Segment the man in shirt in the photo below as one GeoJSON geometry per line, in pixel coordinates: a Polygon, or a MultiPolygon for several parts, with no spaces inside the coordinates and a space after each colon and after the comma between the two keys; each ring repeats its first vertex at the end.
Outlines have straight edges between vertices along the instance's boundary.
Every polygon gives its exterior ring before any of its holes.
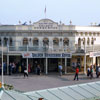
{"type": "Polygon", "coordinates": [[[59,69],[60,76],[62,76],[62,65],[60,63],[58,67],[59,69]]]}
{"type": "Polygon", "coordinates": [[[77,82],[78,81],[78,77],[79,69],[77,66],[76,68],[74,80],[77,78],[77,82]]]}

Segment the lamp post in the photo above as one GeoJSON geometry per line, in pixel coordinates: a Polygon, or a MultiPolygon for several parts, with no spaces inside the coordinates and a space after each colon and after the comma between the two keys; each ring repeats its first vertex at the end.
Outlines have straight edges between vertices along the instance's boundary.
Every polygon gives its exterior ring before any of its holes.
{"type": "Polygon", "coordinates": [[[3,71],[3,38],[2,40],[2,88],[4,88],[4,82],[3,71]]]}

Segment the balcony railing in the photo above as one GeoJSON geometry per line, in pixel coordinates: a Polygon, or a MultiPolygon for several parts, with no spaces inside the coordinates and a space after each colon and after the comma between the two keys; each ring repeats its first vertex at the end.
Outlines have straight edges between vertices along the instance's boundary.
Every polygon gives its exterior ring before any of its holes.
{"type": "MultiPolygon", "coordinates": [[[[28,51],[26,52],[57,52],[55,53],[59,52],[57,53],[61,52],[65,52],[78,53],[76,52],[84,53],[85,50],[88,54],[88,52],[93,52],[100,51],[100,45],[95,45],[93,46],[85,46],[87,47],[83,46],[79,47],[80,46],[72,46],[74,47],[70,46],[60,46],[62,47],[56,46],[51,46],[53,47],[47,46],[40,46],[42,47],[36,46],[9,46],[3,47],[3,51],[3,52],[7,53],[8,52],[16,52],[17,53],[24,52],[28,51]]],[[[2,47],[0,46],[0,52],[2,49],[1,50],[2,47]]]]}

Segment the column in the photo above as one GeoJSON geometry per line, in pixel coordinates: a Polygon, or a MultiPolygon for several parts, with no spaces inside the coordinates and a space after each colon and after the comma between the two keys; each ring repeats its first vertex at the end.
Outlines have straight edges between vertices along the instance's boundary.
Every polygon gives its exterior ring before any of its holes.
{"type": "Polygon", "coordinates": [[[47,76],[48,72],[48,58],[46,58],[46,69],[45,73],[47,76]]]}
{"type": "Polygon", "coordinates": [[[7,54],[7,76],[9,73],[9,54],[7,54]]]}
{"type": "Polygon", "coordinates": [[[67,74],[67,58],[65,58],[65,74],[67,74]]]}
{"type": "Polygon", "coordinates": [[[86,39],[84,42],[84,74],[86,74],[86,39]]]}
{"type": "Polygon", "coordinates": [[[86,54],[84,54],[84,74],[86,74],[86,54]]]}
{"type": "Polygon", "coordinates": [[[4,88],[4,80],[3,69],[3,38],[2,40],[2,88],[4,88]]]}
{"type": "MultiPolygon", "coordinates": [[[[27,74],[28,72],[28,57],[26,58],[27,60],[27,74]]],[[[27,54],[28,52],[28,44],[27,46],[27,54]]]]}

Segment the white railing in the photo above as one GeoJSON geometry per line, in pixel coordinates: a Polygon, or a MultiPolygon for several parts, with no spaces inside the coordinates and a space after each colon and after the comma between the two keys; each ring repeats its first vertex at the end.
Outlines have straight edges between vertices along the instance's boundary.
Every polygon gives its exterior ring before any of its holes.
{"type": "MultiPolygon", "coordinates": [[[[27,51],[30,52],[73,52],[71,53],[75,52],[79,52],[84,53],[84,48],[86,52],[90,52],[95,51],[93,52],[98,51],[100,51],[100,45],[96,45],[94,46],[85,46],[87,47],[83,46],[79,47],[77,46],[71,47],[73,46],[61,46],[63,47],[55,46],[51,47],[49,46],[45,47],[47,46],[40,46],[42,47],[36,46],[13,46],[3,47],[3,52],[18,52],[18,53],[27,51]]],[[[0,52],[2,50],[0,45],[0,52]]]]}

